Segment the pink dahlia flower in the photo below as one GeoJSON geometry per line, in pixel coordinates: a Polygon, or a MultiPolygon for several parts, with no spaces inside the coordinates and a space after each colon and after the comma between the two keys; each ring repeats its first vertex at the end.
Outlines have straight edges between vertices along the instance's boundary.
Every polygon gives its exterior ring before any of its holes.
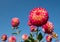
{"type": "Polygon", "coordinates": [[[18,26],[20,22],[18,18],[15,17],[14,19],[13,17],[11,23],[12,27],[17,27],[18,26]]]}
{"type": "Polygon", "coordinates": [[[29,19],[31,23],[32,24],[36,26],[41,26],[46,23],[49,17],[47,10],[43,8],[35,8],[30,12],[29,19]]]}
{"type": "Polygon", "coordinates": [[[10,36],[8,42],[16,42],[16,37],[14,36],[10,36]]]}
{"type": "Polygon", "coordinates": [[[28,39],[28,35],[27,34],[23,34],[22,37],[23,40],[27,40],[28,39]]]}
{"type": "Polygon", "coordinates": [[[52,41],[52,37],[53,36],[50,35],[46,36],[46,40],[47,42],[51,42],[52,41]]]}
{"type": "Polygon", "coordinates": [[[32,26],[34,25],[30,26],[30,30],[31,32],[35,32],[36,30],[36,26],[32,26]]]}
{"type": "Polygon", "coordinates": [[[50,22],[49,21],[41,27],[43,28],[42,29],[44,32],[49,34],[53,32],[54,28],[54,25],[50,22]]]}
{"type": "Polygon", "coordinates": [[[1,41],[6,41],[7,39],[7,35],[5,34],[3,34],[1,38],[3,40],[1,41]]]}

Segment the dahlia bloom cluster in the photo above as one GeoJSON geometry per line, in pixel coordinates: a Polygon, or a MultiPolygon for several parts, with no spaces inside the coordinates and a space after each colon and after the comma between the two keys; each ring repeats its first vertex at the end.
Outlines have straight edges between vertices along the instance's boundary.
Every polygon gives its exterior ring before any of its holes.
{"type": "Polygon", "coordinates": [[[33,31],[37,33],[36,36],[37,34],[36,39],[38,39],[38,41],[36,42],[40,41],[39,42],[41,41],[43,37],[41,32],[40,31],[38,27],[41,27],[43,32],[45,33],[43,34],[48,34],[46,37],[46,42],[52,42],[52,38],[57,38],[58,37],[56,33],[54,31],[54,27],[53,23],[48,20],[49,19],[49,15],[47,10],[44,8],[40,8],[42,7],[38,8],[35,8],[31,10],[29,16],[28,25],[30,26],[30,30],[32,32],[33,31]],[[32,26],[36,26],[33,28],[31,26],[32,26]],[[37,27],[37,28],[36,29],[36,27],[37,27]],[[41,36],[41,37],[40,38],[40,36],[41,36]]]}
{"type": "MultiPolygon", "coordinates": [[[[58,36],[54,31],[54,27],[53,23],[48,20],[49,19],[49,15],[47,10],[44,8],[38,7],[40,8],[35,8],[30,11],[29,17],[28,24],[30,28],[30,35],[24,34],[22,36],[23,41],[21,41],[19,38],[19,42],[40,42],[40,41],[43,42],[45,41],[42,40],[44,36],[45,34],[46,36],[46,42],[52,42],[53,37],[54,38],[58,38],[58,36]],[[42,30],[44,34],[44,35],[42,34],[41,30],[42,28],[42,30]],[[41,28],[41,29],[38,28],[42,27],[41,28]],[[48,35],[46,35],[46,34],[47,34],[48,35]]],[[[14,35],[15,34],[19,35],[21,31],[21,30],[18,29],[18,27],[20,23],[20,22],[19,18],[16,17],[12,18],[11,22],[11,26],[14,27],[12,29],[17,31],[12,33],[14,35]]],[[[17,42],[17,40],[15,36],[6,37],[8,36],[5,34],[3,34],[1,38],[3,42],[5,42],[8,38],[8,42],[17,42]]]]}

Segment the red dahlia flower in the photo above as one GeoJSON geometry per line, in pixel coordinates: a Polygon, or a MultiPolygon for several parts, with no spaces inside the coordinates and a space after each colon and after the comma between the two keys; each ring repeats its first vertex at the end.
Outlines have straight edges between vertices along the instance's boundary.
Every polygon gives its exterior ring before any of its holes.
{"type": "Polygon", "coordinates": [[[5,34],[3,34],[1,38],[3,40],[1,41],[6,41],[7,39],[7,35],[5,34]]]}
{"type": "Polygon", "coordinates": [[[22,37],[23,40],[27,40],[28,39],[28,35],[27,34],[23,34],[22,37]]]}
{"type": "Polygon", "coordinates": [[[13,17],[11,23],[12,27],[17,27],[18,26],[20,22],[18,18],[15,17],[14,19],[13,17]]]}
{"type": "Polygon", "coordinates": [[[52,41],[52,37],[53,36],[50,35],[46,36],[46,40],[47,42],[51,42],[52,41]]]}
{"type": "Polygon", "coordinates": [[[28,24],[30,27],[32,25],[29,19],[28,24]]]}
{"type": "Polygon", "coordinates": [[[11,38],[10,36],[8,42],[16,42],[16,37],[15,36],[11,36],[11,38]]]}
{"type": "Polygon", "coordinates": [[[41,26],[46,23],[49,17],[47,10],[43,8],[35,8],[30,12],[29,19],[31,23],[32,24],[36,26],[41,26]]]}
{"type": "Polygon", "coordinates": [[[48,21],[47,23],[42,26],[42,30],[46,33],[51,34],[52,33],[54,29],[54,25],[50,22],[48,21]]]}

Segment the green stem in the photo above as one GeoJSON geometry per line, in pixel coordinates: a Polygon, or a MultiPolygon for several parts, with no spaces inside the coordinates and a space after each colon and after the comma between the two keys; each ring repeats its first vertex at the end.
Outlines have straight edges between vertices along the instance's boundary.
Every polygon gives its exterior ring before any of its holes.
{"type": "Polygon", "coordinates": [[[19,33],[20,35],[18,28],[16,30],[18,37],[18,42],[20,42],[20,40],[19,33]]]}
{"type": "Polygon", "coordinates": [[[38,36],[38,28],[37,28],[36,39],[38,36]]]}
{"type": "Polygon", "coordinates": [[[38,38],[38,32],[39,30],[38,29],[40,28],[37,27],[36,38],[38,41],[37,36],[38,38]]]}
{"type": "Polygon", "coordinates": [[[34,34],[33,36],[33,32],[31,32],[31,35],[33,39],[34,34]]]}
{"type": "Polygon", "coordinates": [[[5,42],[7,41],[3,41],[1,42],[5,42]]]}

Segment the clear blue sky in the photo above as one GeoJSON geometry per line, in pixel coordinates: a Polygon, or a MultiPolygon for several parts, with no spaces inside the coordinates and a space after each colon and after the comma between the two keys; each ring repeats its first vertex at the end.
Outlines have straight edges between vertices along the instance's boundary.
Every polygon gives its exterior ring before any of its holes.
{"type": "MultiPolygon", "coordinates": [[[[3,34],[7,34],[8,37],[11,36],[12,31],[13,32],[11,28],[11,18],[16,17],[18,17],[20,19],[20,23],[19,27],[21,27],[18,29],[23,30],[21,33],[20,37],[21,39],[21,35],[25,33],[29,34],[30,30],[29,31],[29,26],[27,24],[28,20],[28,16],[30,11],[31,10],[36,7],[41,7],[46,8],[46,9],[49,13],[49,21],[53,22],[54,24],[54,30],[58,35],[60,40],[60,0],[0,0],[0,42],[2,42],[1,39],[1,35],[3,34]]],[[[54,42],[54,41],[53,40],[53,42],[54,42]]]]}

